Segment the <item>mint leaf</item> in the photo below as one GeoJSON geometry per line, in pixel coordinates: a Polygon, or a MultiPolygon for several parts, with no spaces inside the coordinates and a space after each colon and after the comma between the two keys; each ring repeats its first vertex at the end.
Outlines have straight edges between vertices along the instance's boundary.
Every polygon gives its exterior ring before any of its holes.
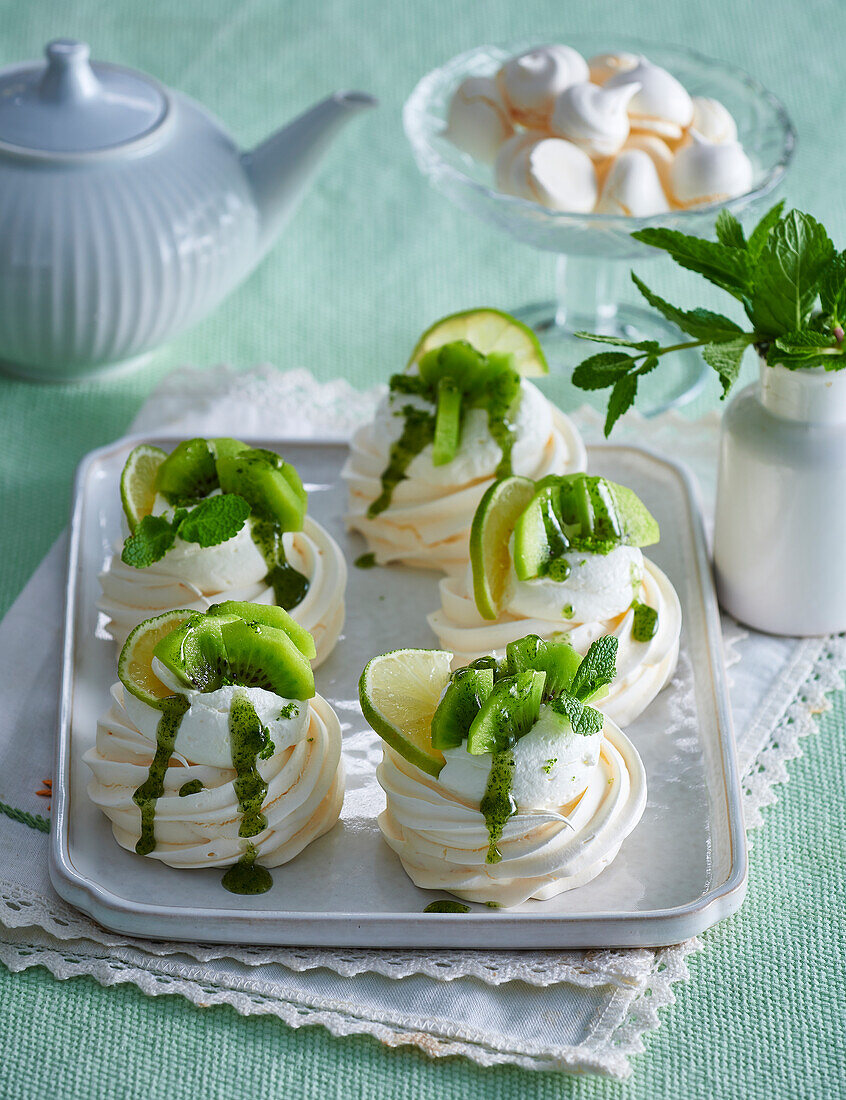
{"type": "Polygon", "coordinates": [[[134,531],[126,540],[121,553],[121,560],[126,564],[135,568],[146,568],[162,558],[173,545],[175,538],[175,528],[164,516],[145,515],[134,531]]]}
{"type": "Polygon", "coordinates": [[[815,304],[818,294],[820,277],[832,260],[834,248],[823,226],[810,216],[792,210],[785,218],[773,227],[766,239],[755,269],[749,312],[756,329],[761,333],[776,336],[803,328],[815,304]]]}
{"type": "Polygon", "coordinates": [[[767,360],[771,365],[780,364],[790,369],[824,366],[828,369],[837,369],[842,366],[843,345],[837,343],[833,335],[806,329],[777,338],[768,350],[767,360]]]}
{"type": "Polygon", "coordinates": [[[576,331],[574,335],[580,338],[606,344],[625,347],[645,351],[657,351],[659,348],[659,342],[655,340],[649,340],[633,341],[614,336],[590,333],[583,331],[576,331]]]}
{"type": "Polygon", "coordinates": [[[763,248],[770,231],[779,221],[785,204],[783,200],[774,206],[762,217],[750,235],[747,245],[747,250],[753,262],[757,260],[763,248]]]}
{"type": "Polygon", "coordinates": [[[745,249],[746,242],[742,227],[738,219],[729,210],[722,210],[717,218],[715,226],[716,235],[719,242],[727,247],[745,249]]]}
{"type": "Polygon", "coordinates": [[[706,344],[700,349],[705,362],[717,371],[723,387],[722,399],[726,396],[732,387],[738,376],[744,352],[749,345],[749,338],[744,335],[735,340],[706,344]]]}
{"type": "Polygon", "coordinates": [[[676,263],[689,270],[694,271],[742,301],[750,290],[752,270],[746,251],[728,247],[718,242],[708,241],[672,230],[657,228],[648,228],[631,233],[633,238],[653,247],[666,251],[676,263]]]}
{"type": "Polygon", "coordinates": [[[638,380],[636,375],[628,374],[615,383],[608,401],[607,412],[604,427],[604,436],[609,436],[616,422],[633,404],[636,396],[638,380]]]}
{"type": "Polygon", "coordinates": [[[203,501],[183,518],[178,527],[177,533],[183,540],[197,543],[202,547],[208,547],[220,544],[233,537],[240,531],[250,514],[250,506],[244,498],[235,493],[225,493],[220,495],[210,497],[203,501]]]}
{"type": "Polygon", "coordinates": [[[601,732],[604,722],[603,715],[595,709],[585,704],[568,692],[563,692],[548,704],[554,712],[563,716],[569,721],[574,733],[587,736],[601,732]]]}
{"type": "Polygon", "coordinates": [[[840,325],[846,317],[846,251],[835,254],[823,273],[820,284],[820,296],[822,311],[830,317],[832,325],[840,325]]]}
{"type": "Polygon", "coordinates": [[[601,352],[585,360],[574,369],[572,376],[572,383],[581,389],[590,390],[605,388],[627,374],[635,365],[634,357],[622,352],[601,352]]]}
{"type": "Polygon", "coordinates": [[[611,683],[616,675],[616,657],[618,646],[618,639],[613,635],[605,635],[593,642],[578,668],[572,682],[569,693],[583,703],[599,689],[611,683]]]}
{"type": "Polygon", "coordinates": [[[742,332],[741,328],[734,322],[722,315],[700,308],[689,311],[682,310],[665,301],[652,291],[632,272],[630,276],[640,292],[649,304],[660,311],[667,319],[694,338],[715,342],[732,339],[742,332]]]}

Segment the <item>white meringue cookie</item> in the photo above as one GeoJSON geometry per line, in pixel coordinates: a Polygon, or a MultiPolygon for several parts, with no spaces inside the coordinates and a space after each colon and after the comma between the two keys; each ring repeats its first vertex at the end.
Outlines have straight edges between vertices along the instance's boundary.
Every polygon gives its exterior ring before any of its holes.
{"type": "Polygon", "coordinates": [[[693,106],[693,114],[691,127],[708,140],[714,143],[736,142],[738,135],[736,122],[726,107],[718,100],[708,97],[694,96],[692,100],[693,106]]]}
{"type": "Polygon", "coordinates": [[[537,202],[551,210],[581,213],[592,212],[595,206],[598,192],[595,170],[589,156],[574,144],[557,138],[548,138],[530,134],[523,134],[511,139],[502,148],[496,162],[496,176],[498,188],[506,193],[537,202]]]}
{"type": "Polygon", "coordinates": [[[554,44],[535,48],[507,60],[496,75],[497,85],[514,119],[529,128],[544,128],[550,117],[556,96],[572,83],[589,80],[588,64],[577,51],[567,46],[554,44]]]}
{"type": "Polygon", "coordinates": [[[640,217],[669,212],[670,207],[653,160],[645,151],[631,148],[622,152],[618,155],[606,179],[596,209],[597,213],[640,217]]]}
{"type": "Polygon", "coordinates": [[[694,130],[690,130],[691,144],[685,146],[678,151],[671,170],[671,183],[672,195],[678,204],[683,206],[698,205],[721,201],[743,194],[751,189],[754,175],[752,164],[738,142],[715,143],[707,141],[694,130]]]}
{"type": "Polygon", "coordinates": [[[639,59],[637,55],[625,51],[600,54],[589,59],[588,63],[591,83],[601,85],[616,74],[630,71],[637,66],[639,59]]]}
{"type": "Polygon", "coordinates": [[[642,132],[632,132],[623,147],[623,151],[632,150],[640,150],[650,156],[655,166],[663,188],[666,193],[670,193],[669,177],[674,158],[674,153],[663,139],[653,134],[642,132]]]}
{"type": "Polygon", "coordinates": [[[618,88],[603,87],[589,83],[578,83],[567,88],[557,97],[550,123],[552,133],[577,145],[593,158],[600,158],[615,154],[622,146],[629,134],[630,126],[627,108],[639,86],[635,83],[626,84],[618,88]]]}
{"type": "Polygon", "coordinates": [[[628,104],[628,112],[632,129],[649,131],[671,140],[680,140],[685,128],[690,124],[693,114],[693,105],[690,95],[677,79],[664,69],[651,63],[646,58],[640,57],[636,68],[613,75],[604,85],[605,89],[618,88],[634,82],[641,85],[628,104]]]}
{"type": "Polygon", "coordinates": [[[461,150],[473,157],[486,163],[493,162],[501,145],[514,134],[514,128],[509,117],[507,108],[493,79],[485,77],[469,77],[460,84],[453,96],[449,109],[445,137],[461,150]]]}

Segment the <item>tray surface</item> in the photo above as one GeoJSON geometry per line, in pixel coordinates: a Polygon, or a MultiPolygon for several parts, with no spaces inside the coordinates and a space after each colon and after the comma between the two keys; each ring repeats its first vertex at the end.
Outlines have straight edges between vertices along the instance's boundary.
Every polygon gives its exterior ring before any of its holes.
{"type": "MultiPolygon", "coordinates": [[[[627,731],[643,758],[649,783],[646,813],[609,868],[588,885],[550,900],[497,911],[473,904],[468,915],[423,914],[424,907],[441,893],[416,889],[382,838],[375,821],[385,799],[374,778],[381,744],[360,715],[357,680],[368,657],[397,648],[437,646],[424,616],[438,605],[437,574],[397,567],[349,571],[346,624],[337,648],[316,674],[317,689],[336,709],[343,729],[347,790],[340,823],[289,864],[273,870],[274,888],[259,897],[239,898],[220,887],[220,870],[178,871],[122,850],[112,838],[110,824],[87,798],[88,769],[81,756],[94,741],[97,717],[108,707],[108,688],[115,679],[116,648],[105,636],[94,605],[99,592],[98,577],[120,532],[119,474],[127,453],[140,439],[126,439],[91,453],[80,465],[73,508],[61,712],[55,776],[50,872],[57,893],[109,928],[130,934],[177,940],[303,945],[507,948],[658,946],[695,935],[739,908],[746,885],[746,850],[718,616],[695,491],[687,474],[676,464],[641,449],[612,445],[589,446],[589,469],[634,488],[658,519],[663,538],[648,554],[666,572],[680,596],[684,620],[679,668],[673,681],[627,731]]],[[[348,448],[341,442],[253,440],[280,451],[299,469],[309,493],[309,512],[338,539],[350,563],[365,549],[363,540],[344,531],[345,489],[338,476],[348,448]]],[[[155,440],[167,448],[177,440],[155,440]]]]}

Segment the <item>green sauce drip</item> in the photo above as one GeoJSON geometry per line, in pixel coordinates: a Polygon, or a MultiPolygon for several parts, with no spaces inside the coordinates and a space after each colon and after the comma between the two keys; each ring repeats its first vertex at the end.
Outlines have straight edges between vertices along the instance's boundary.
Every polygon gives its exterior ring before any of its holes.
{"type": "Polygon", "coordinates": [[[489,837],[489,846],[485,861],[492,864],[500,862],[502,857],[497,845],[501,838],[505,823],[518,812],[512,793],[515,764],[513,753],[509,747],[494,753],[486,790],[480,804],[480,809],[485,819],[489,837]]]}
{"type": "Polygon", "coordinates": [[[511,417],[515,401],[520,391],[520,380],[511,372],[502,372],[495,379],[485,401],[488,414],[488,427],[491,435],[500,448],[501,458],[496,470],[496,478],[511,476],[513,472],[511,458],[513,447],[516,440],[516,429],[511,417]]]}
{"type": "Polygon", "coordinates": [[[464,914],[470,912],[470,907],[464,904],[454,901],[445,899],[432,902],[424,908],[423,913],[453,913],[464,914]]]}
{"type": "Polygon", "coordinates": [[[658,626],[658,611],[648,605],[636,600],[632,605],[634,612],[632,631],[633,639],[638,642],[647,642],[653,638],[657,632],[658,626]]]}
{"type": "Polygon", "coordinates": [[[272,876],[266,868],[256,864],[257,853],[253,845],[248,843],[246,850],[238,862],[226,870],[221,881],[224,888],[233,893],[244,895],[253,895],[267,892],[273,884],[272,876]]]}
{"type": "Polygon", "coordinates": [[[202,783],[198,778],[184,783],[180,788],[178,793],[180,797],[186,797],[198,793],[204,789],[202,783]]]}
{"type": "Polygon", "coordinates": [[[257,769],[257,759],[266,756],[270,740],[268,730],[261,722],[252,704],[245,695],[237,694],[232,699],[229,720],[232,762],[237,774],[234,787],[242,817],[238,835],[242,837],[253,837],[267,827],[267,821],[261,810],[268,788],[257,769]]]}
{"type": "Polygon", "coordinates": [[[281,526],[266,520],[254,520],[252,527],[252,539],[262,554],[268,567],[265,582],[273,588],[275,601],[277,605],[289,611],[301,603],[309,589],[309,579],[288,563],[284,550],[281,526]]]}
{"type": "Polygon", "coordinates": [[[361,555],[355,559],[354,564],[358,569],[370,569],[376,567],[378,563],[376,560],[375,553],[369,552],[361,555]]]}
{"type": "MultiPolygon", "coordinates": [[[[372,518],[389,508],[395,486],[407,477],[406,471],[412,460],[434,439],[436,419],[434,415],[407,404],[402,410],[405,421],[401,436],[391,447],[388,464],[381,476],[382,493],[368,507],[368,516],[372,518]]],[[[395,383],[394,378],[391,384],[393,389],[395,383]]]]}
{"type": "Polygon", "coordinates": [[[190,705],[185,695],[178,694],[161,700],[157,705],[162,714],[157,726],[156,736],[157,746],[146,780],[134,791],[133,800],[139,808],[141,816],[141,833],[135,849],[139,855],[148,855],[156,849],[155,826],[155,811],[157,799],[164,794],[164,779],[174,748],[176,737],[183,717],[190,705]]]}

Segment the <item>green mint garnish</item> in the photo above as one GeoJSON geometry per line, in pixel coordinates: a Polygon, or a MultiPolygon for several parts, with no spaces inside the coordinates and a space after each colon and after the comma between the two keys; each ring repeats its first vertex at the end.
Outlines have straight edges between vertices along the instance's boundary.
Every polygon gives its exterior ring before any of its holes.
{"type": "Polygon", "coordinates": [[[593,695],[597,690],[611,683],[616,675],[616,657],[618,646],[618,639],[613,635],[606,635],[593,642],[578,668],[572,682],[569,693],[582,702],[593,695]]]}
{"type": "Polygon", "coordinates": [[[554,712],[567,718],[574,732],[579,735],[589,736],[602,731],[604,720],[602,713],[582,702],[575,695],[565,692],[550,702],[549,706],[554,712]]]}
{"type": "Polygon", "coordinates": [[[684,310],[662,299],[632,273],[633,281],[647,302],[692,339],[661,348],[656,341],[632,341],[582,332],[577,335],[628,350],[601,352],[585,360],[573,371],[573,383],[585,390],[611,388],[604,433],[608,435],[619,417],[635,403],[639,378],[657,367],[662,356],[677,350],[697,348],[721,380],[724,398],[736,382],[745,350],[753,345],[770,365],[780,364],[790,369],[823,366],[831,370],[844,368],[844,320],[846,316],[846,253],[837,253],[823,226],[811,216],[797,211],[783,212],[783,202],[770,209],[747,238],[738,220],[729,211],[722,211],[716,222],[716,242],[661,228],[647,228],[631,234],[638,241],[668,253],[675,262],[724,290],[741,303],[749,323],[745,329],[725,316],[704,309],[684,310]]]}
{"type": "Polygon", "coordinates": [[[299,707],[297,703],[292,701],[280,710],[279,717],[280,720],[289,720],[299,716],[299,707]]]}
{"type": "Polygon", "coordinates": [[[177,508],[171,521],[164,516],[145,516],[125,541],[120,558],[126,564],[136,568],[145,568],[160,560],[173,545],[177,536],[186,541],[198,543],[201,547],[210,547],[229,540],[240,531],[250,514],[250,504],[237,494],[227,493],[208,498],[192,509],[177,508]]]}

